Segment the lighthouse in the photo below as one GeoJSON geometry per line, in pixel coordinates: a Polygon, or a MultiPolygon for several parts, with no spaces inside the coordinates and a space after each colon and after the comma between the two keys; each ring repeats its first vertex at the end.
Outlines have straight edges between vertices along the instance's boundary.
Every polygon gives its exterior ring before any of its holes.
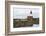
{"type": "Polygon", "coordinates": [[[28,24],[26,25],[33,26],[33,20],[32,11],[30,11],[30,15],[28,17],[27,15],[28,24]]]}
{"type": "Polygon", "coordinates": [[[33,18],[32,13],[32,11],[30,11],[30,13],[27,17],[28,20],[31,20],[33,18]]]}
{"type": "Polygon", "coordinates": [[[29,16],[32,16],[32,11],[30,11],[29,14],[29,16]]]}

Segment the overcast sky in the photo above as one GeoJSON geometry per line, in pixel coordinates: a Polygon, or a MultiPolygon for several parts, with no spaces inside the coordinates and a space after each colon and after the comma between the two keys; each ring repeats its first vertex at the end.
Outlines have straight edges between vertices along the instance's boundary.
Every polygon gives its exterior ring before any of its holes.
{"type": "Polygon", "coordinates": [[[28,17],[26,16],[33,16],[33,18],[39,18],[39,8],[14,8],[13,14],[13,18],[23,19],[22,18],[24,19],[28,17]],[[30,14],[30,11],[32,11],[32,14],[30,14]]]}

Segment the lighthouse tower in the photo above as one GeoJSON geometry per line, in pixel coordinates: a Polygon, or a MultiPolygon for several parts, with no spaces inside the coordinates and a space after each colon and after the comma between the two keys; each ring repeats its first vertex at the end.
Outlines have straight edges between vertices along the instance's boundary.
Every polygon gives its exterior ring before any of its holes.
{"type": "Polygon", "coordinates": [[[27,15],[28,24],[26,25],[33,26],[33,20],[32,11],[30,11],[30,15],[28,17],[27,15]]]}
{"type": "Polygon", "coordinates": [[[32,11],[30,11],[29,16],[32,16],[32,11]]]}
{"type": "Polygon", "coordinates": [[[27,19],[30,20],[33,18],[32,13],[32,12],[31,10],[29,16],[27,16],[27,19]]]}

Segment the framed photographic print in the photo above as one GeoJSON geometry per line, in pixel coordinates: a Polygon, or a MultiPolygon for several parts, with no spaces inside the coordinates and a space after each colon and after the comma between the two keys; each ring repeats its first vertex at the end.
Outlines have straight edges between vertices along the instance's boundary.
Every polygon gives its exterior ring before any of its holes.
{"type": "Polygon", "coordinates": [[[6,1],[5,5],[6,4],[5,8],[6,6],[5,12],[6,10],[5,15],[6,17],[5,18],[6,22],[5,20],[6,26],[6,35],[10,35],[13,34],[11,35],[24,34],[31,34],[44,33],[45,31],[45,4],[43,3],[38,3],[30,2],[26,2],[14,1],[6,1]]]}

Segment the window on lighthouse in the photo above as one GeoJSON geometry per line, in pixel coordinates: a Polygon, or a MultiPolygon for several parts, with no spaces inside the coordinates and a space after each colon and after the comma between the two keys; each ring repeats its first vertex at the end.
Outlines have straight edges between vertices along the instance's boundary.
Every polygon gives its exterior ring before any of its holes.
{"type": "Polygon", "coordinates": [[[32,14],[32,11],[30,11],[30,14],[32,14]]]}
{"type": "Polygon", "coordinates": [[[29,14],[31,15],[28,16],[32,16],[32,11],[31,10],[29,14]]]}

